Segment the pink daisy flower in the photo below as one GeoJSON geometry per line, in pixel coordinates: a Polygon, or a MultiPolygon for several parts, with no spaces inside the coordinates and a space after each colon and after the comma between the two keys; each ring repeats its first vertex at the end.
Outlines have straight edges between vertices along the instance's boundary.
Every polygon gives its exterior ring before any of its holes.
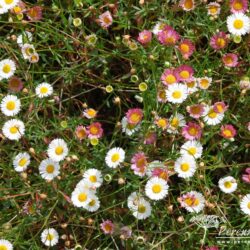
{"type": "Polygon", "coordinates": [[[196,198],[194,194],[187,192],[189,193],[184,194],[180,197],[180,201],[181,207],[186,207],[187,203],[186,204],[187,199],[192,207],[192,204],[194,204],[196,200],[196,198]]]}
{"type": "Polygon", "coordinates": [[[166,168],[157,168],[157,167],[153,169],[152,172],[152,177],[158,177],[163,179],[167,181],[168,180],[169,172],[166,168]]]}
{"type": "Polygon", "coordinates": [[[151,42],[152,36],[152,32],[148,30],[143,30],[145,31],[140,32],[138,37],[137,39],[140,43],[145,45],[151,42]]]}
{"type": "Polygon", "coordinates": [[[157,126],[163,130],[166,130],[169,124],[168,120],[165,118],[160,117],[156,117],[154,121],[154,122],[157,126]]]}
{"type": "Polygon", "coordinates": [[[182,9],[186,11],[190,11],[194,9],[195,7],[195,1],[193,0],[181,0],[179,4],[179,5],[182,9]]]}
{"type": "Polygon", "coordinates": [[[80,141],[86,138],[87,136],[87,132],[86,128],[82,125],[79,125],[75,130],[75,134],[76,138],[80,140],[80,141]]]}
{"type": "Polygon", "coordinates": [[[38,21],[42,19],[42,7],[40,6],[35,6],[31,8],[26,11],[26,13],[28,17],[31,21],[38,21]]]}
{"type": "Polygon", "coordinates": [[[194,140],[199,139],[201,138],[202,130],[199,124],[192,122],[188,122],[182,129],[182,133],[183,137],[187,140],[194,140]]]}
{"type": "Polygon", "coordinates": [[[195,47],[193,43],[189,40],[187,39],[185,39],[181,41],[178,47],[178,49],[181,53],[184,59],[188,59],[193,53],[195,49],[195,47]]]}
{"type": "Polygon", "coordinates": [[[148,144],[146,145],[150,144],[154,144],[156,142],[157,136],[155,132],[148,132],[145,136],[144,140],[144,144],[148,144]]]}
{"type": "Polygon", "coordinates": [[[198,119],[203,115],[205,110],[205,106],[202,104],[195,104],[190,106],[189,107],[188,105],[186,109],[189,114],[192,118],[198,119]]]}
{"type": "Polygon", "coordinates": [[[126,114],[126,118],[127,118],[129,124],[132,124],[136,125],[141,122],[141,121],[143,117],[143,113],[142,109],[136,108],[132,109],[129,109],[126,114]]]}
{"type": "Polygon", "coordinates": [[[245,170],[245,174],[242,175],[242,180],[245,182],[250,184],[250,168],[246,168],[245,170]]]}
{"type": "Polygon", "coordinates": [[[220,135],[225,138],[228,139],[234,138],[235,134],[236,136],[236,131],[234,127],[232,125],[228,124],[229,125],[225,125],[221,126],[221,130],[220,135]]]}
{"type": "Polygon", "coordinates": [[[177,77],[180,81],[186,82],[187,81],[191,81],[193,77],[194,71],[192,67],[187,65],[182,65],[177,68],[176,67],[175,73],[177,77]]]}
{"type": "Polygon", "coordinates": [[[114,229],[115,227],[112,221],[110,220],[105,220],[107,221],[102,221],[104,222],[100,224],[100,226],[102,230],[104,233],[105,234],[110,234],[110,235],[114,233],[114,229]]]}
{"type": "Polygon", "coordinates": [[[97,122],[95,122],[91,124],[87,127],[87,130],[88,138],[92,139],[93,138],[101,138],[103,134],[103,130],[101,124],[102,123],[97,122]]]}
{"type": "Polygon", "coordinates": [[[227,53],[229,54],[225,54],[222,58],[222,60],[225,66],[230,67],[236,67],[238,64],[238,56],[236,54],[232,53],[227,53]]]}
{"type": "Polygon", "coordinates": [[[247,11],[248,7],[248,0],[230,0],[229,6],[230,4],[230,9],[231,13],[245,13],[247,11]]]}
{"type": "Polygon", "coordinates": [[[220,4],[216,2],[212,2],[207,5],[208,14],[212,16],[216,16],[220,14],[221,8],[220,4]]]}
{"type": "Polygon", "coordinates": [[[222,49],[226,47],[228,43],[228,39],[226,33],[224,32],[219,32],[217,33],[211,37],[210,41],[210,45],[213,49],[218,50],[222,49]]]}
{"type": "Polygon", "coordinates": [[[99,19],[97,20],[101,23],[99,24],[104,28],[108,28],[111,24],[112,26],[113,20],[111,13],[108,11],[104,12],[103,14],[99,15],[99,19]]]}
{"type": "Polygon", "coordinates": [[[228,106],[223,102],[216,102],[213,106],[213,108],[214,112],[219,113],[224,113],[228,108],[228,106]]]}
{"type": "Polygon", "coordinates": [[[165,70],[164,71],[161,77],[161,79],[162,83],[166,86],[179,82],[177,81],[179,80],[176,74],[174,69],[167,69],[165,70]]]}
{"type": "Polygon", "coordinates": [[[131,164],[131,169],[133,170],[135,174],[140,176],[144,176],[146,172],[147,162],[147,160],[145,154],[142,152],[138,152],[140,153],[137,153],[132,157],[131,162],[132,166],[131,164]]]}
{"type": "Polygon", "coordinates": [[[175,45],[180,38],[180,35],[171,27],[166,25],[163,30],[160,31],[157,35],[157,37],[161,44],[170,46],[175,45]]]}

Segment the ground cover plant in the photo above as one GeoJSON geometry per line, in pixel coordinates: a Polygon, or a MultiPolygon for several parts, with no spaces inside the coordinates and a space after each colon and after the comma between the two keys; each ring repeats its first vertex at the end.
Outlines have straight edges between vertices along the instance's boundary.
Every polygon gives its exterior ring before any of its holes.
{"type": "Polygon", "coordinates": [[[196,1],[192,0],[170,1],[143,0],[137,1],[52,0],[36,1],[0,0],[0,110],[0,250],[23,249],[152,249],[249,249],[250,239],[250,158],[249,154],[250,112],[249,106],[250,72],[250,27],[249,0],[213,1],[196,1]]]}

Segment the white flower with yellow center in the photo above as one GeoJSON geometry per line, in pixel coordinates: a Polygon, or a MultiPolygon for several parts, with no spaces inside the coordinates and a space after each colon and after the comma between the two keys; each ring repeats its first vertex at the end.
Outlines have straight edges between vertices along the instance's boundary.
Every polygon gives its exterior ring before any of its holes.
{"type": "Polygon", "coordinates": [[[53,89],[52,85],[49,84],[45,82],[40,84],[36,87],[37,88],[35,90],[36,94],[39,98],[42,98],[47,97],[53,94],[53,89]]]}
{"type": "Polygon", "coordinates": [[[224,113],[216,113],[213,108],[212,106],[206,106],[204,112],[203,118],[206,124],[210,125],[214,125],[213,126],[218,124],[222,121],[224,117],[224,113]]]}
{"type": "Polygon", "coordinates": [[[89,169],[84,172],[83,178],[87,183],[91,187],[97,188],[101,186],[103,182],[102,174],[101,171],[100,171],[96,169],[89,169]]]}
{"type": "Polygon", "coordinates": [[[196,159],[200,158],[202,154],[203,148],[200,142],[195,140],[191,140],[186,142],[181,146],[180,153],[183,156],[190,156],[195,158],[196,159]]]}
{"type": "Polygon", "coordinates": [[[13,250],[13,246],[10,241],[4,239],[0,239],[0,250],[13,250]]]}
{"type": "Polygon", "coordinates": [[[250,32],[250,18],[246,15],[242,13],[235,13],[227,17],[227,25],[228,31],[232,34],[236,36],[239,36],[244,35],[250,32]]]}
{"type": "Polygon", "coordinates": [[[9,116],[13,116],[17,115],[20,111],[21,107],[21,103],[19,99],[16,96],[12,95],[8,95],[4,97],[1,102],[1,110],[4,115],[9,116]]]}
{"type": "Polygon", "coordinates": [[[197,168],[196,163],[194,159],[194,157],[186,156],[182,157],[179,157],[175,162],[174,169],[177,173],[179,178],[189,178],[193,176],[197,168]]]}
{"type": "Polygon", "coordinates": [[[89,119],[95,118],[97,114],[97,111],[96,110],[92,108],[87,108],[89,109],[85,109],[83,113],[84,116],[89,119]]]}
{"type": "Polygon", "coordinates": [[[52,180],[59,175],[60,171],[60,167],[59,163],[54,161],[49,158],[47,158],[40,163],[39,167],[39,171],[43,179],[48,180],[52,180]]]}
{"type": "Polygon", "coordinates": [[[71,195],[71,199],[74,206],[79,207],[83,207],[83,208],[88,205],[91,200],[94,199],[94,193],[90,190],[83,187],[76,187],[72,193],[71,195]]]}
{"type": "Polygon", "coordinates": [[[59,240],[59,236],[57,231],[53,228],[49,228],[44,230],[43,231],[41,235],[41,240],[43,244],[50,247],[51,246],[53,246],[57,244],[59,240]]]}
{"type": "Polygon", "coordinates": [[[200,193],[195,191],[191,191],[184,195],[183,196],[181,205],[189,212],[193,212],[198,213],[203,210],[203,209],[205,206],[205,200],[204,196],[200,193]]]}
{"type": "Polygon", "coordinates": [[[226,176],[228,177],[221,178],[218,183],[220,189],[225,193],[230,193],[234,192],[237,188],[237,183],[234,177],[230,176],[226,176]]]}
{"type": "Polygon", "coordinates": [[[146,195],[151,199],[154,200],[160,200],[164,198],[168,193],[168,189],[169,187],[167,183],[164,179],[157,177],[153,177],[148,180],[146,185],[145,188],[146,195]]]}
{"type": "Polygon", "coordinates": [[[240,203],[240,207],[243,213],[244,213],[248,215],[250,215],[250,194],[246,194],[248,195],[245,195],[242,199],[240,203]]]}
{"type": "Polygon", "coordinates": [[[121,122],[122,126],[122,132],[123,132],[129,136],[130,136],[140,129],[140,124],[135,125],[133,124],[129,124],[126,117],[123,117],[121,122]]]}
{"type": "Polygon", "coordinates": [[[16,119],[12,119],[4,123],[2,130],[4,136],[11,140],[18,140],[24,135],[25,129],[24,123],[20,120],[16,119]]]}
{"type": "Polygon", "coordinates": [[[128,206],[131,211],[132,211],[134,217],[140,220],[148,218],[151,214],[151,210],[152,210],[150,203],[142,197],[140,196],[135,192],[133,192],[128,198],[128,206]]]}
{"type": "Polygon", "coordinates": [[[212,80],[212,78],[208,77],[204,77],[200,78],[197,78],[198,85],[201,89],[205,90],[208,89],[211,84],[212,80]]]}
{"type": "Polygon", "coordinates": [[[31,44],[24,43],[26,44],[22,45],[21,50],[22,54],[24,59],[28,59],[36,52],[34,46],[31,44]]]}
{"type": "Polygon", "coordinates": [[[166,91],[167,100],[172,103],[181,103],[186,100],[186,99],[188,95],[188,90],[187,86],[182,84],[176,83],[175,84],[169,85],[167,90],[166,91]]]}
{"type": "Polygon", "coordinates": [[[14,157],[13,164],[14,167],[17,172],[21,172],[25,171],[30,163],[30,155],[28,153],[24,152],[25,153],[20,153],[14,157]]]}
{"type": "Polygon", "coordinates": [[[3,59],[5,60],[0,61],[0,77],[4,79],[7,79],[14,75],[16,68],[16,66],[13,60],[7,59],[3,59]]]}
{"type": "Polygon", "coordinates": [[[17,40],[16,40],[18,45],[21,47],[26,43],[28,43],[32,42],[33,38],[32,35],[33,34],[27,31],[24,31],[23,34],[18,35],[17,40]]]}
{"type": "Polygon", "coordinates": [[[100,207],[100,202],[97,196],[93,194],[91,197],[91,199],[89,203],[86,203],[88,204],[84,206],[84,210],[85,209],[90,212],[94,212],[98,210],[100,207]]]}
{"type": "Polygon", "coordinates": [[[49,158],[50,158],[54,161],[58,162],[65,159],[64,158],[68,155],[68,148],[66,142],[62,139],[55,139],[51,141],[48,147],[47,153],[48,153],[49,158]]]}
{"type": "Polygon", "coordinates": [[[186,123],[185,118],[182,114],[177,113],[177,114],[171,116],[169,120],[169,129],[168,127],[167,132],[175,134],[178,133],[178,128],[180,128],[184,126],[185,126],[186,123]]]}
{"type": "Polygon", "coordinates": [[[105,158],[105,161],[108,167],[112,168],[116,168],[124,161],[125,157],[125,152],[122,148],[116,147],[117,148],[113,148],[108,151],[105,158]]]}

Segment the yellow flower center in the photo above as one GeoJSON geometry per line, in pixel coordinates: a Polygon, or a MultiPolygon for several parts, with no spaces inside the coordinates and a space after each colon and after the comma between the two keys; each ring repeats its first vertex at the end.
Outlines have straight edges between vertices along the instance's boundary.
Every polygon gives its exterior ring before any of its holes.
{"type": "Polygon", "coordinates": [[[64,151],[62,146],[57,146],[55,150],[55,152],[57,155],[61,155],[64,151]]]}
{"type": "Polygon", "coordinates": [[[233,135],[231,130],[227,129],[225,129],[224,131],[223,129],[223,134],[227,137],[232,137],[233,135]]]}
{"type": "Polygon", "coordinates": [[[94,135],[98,134],[99,130],[98,127],[94,126],[91,126],[90,129],[90,133],[94,135]]]}
{"type": "Polygon", "coordinates": [[[188,129],[188,133],[192,136],[194,136],[198,134],[198,130],[196,128],[192,127],[188,129]]]}
{"type": "Polygon", "coordinates": [[[225,45],[225,40],[222,38],[218,38],[216,41],[217,46],[222,47],[226,46],[225,45]]]}
{"type": "Polygon", "coordinates": [[[250,202],[248,202],[247,207],[249,210],[250,208],[250,202]]]}
{"type": "Polygon", "coordinates": [[[44,86],[40,88],[40,93],[42,94],[46,94],[48,92],[48,88],[45,86],[44,86]]]}
{"type": "Polygon", "coordinates": [[[190,197],[185,199],[185,203],[189,206],[197,206],[199,204],[199,200],[196,198],[192,198],[190,197]]]}
{"type": "Polygon", "coordinates": [[[138,123],[140,120],[140,115],[136,113],[134,113],[130,116],[130,120],[134,123],[138,123]]]}
{"type": "Polygon", "coordinates": [[[106,24],[110,24],[111,22],[110,18],[108,16],[104,16],[106,17],[103,17],[103,22],[106,24]]]}
{"type": "Polygon", "coordinates": [[[85,138],[86,134],[86,133],[84,129],[81,129],[77,131],[77,136],[80,140],[81,139],[85,138]]]}
{"type": "Polygon", "coordinates": [[[224,109],[223,105],[219,104],[217,104],[216,107],[219,113],[221,113],[225,110],[224,109]]]}
{"type": "Polygon", "coordinates": [[[190,155],[195,155],[197,151],[197,149],[195,147],[191,147],[187,150],[190,155]]]}
{"type": "Polygon", "coordinates": [[[8,250],[8,248],[4,245],[0,245],[0,250],[8,250]]]}
{"type": "Polygon", "coordinates": [[[114,162],[115,162],[119,161],[120,157],[119,153],[114,153],[111,158],[111,161],[114,162]]]}
{"type": "Polygon", "coordinates": [[[105,226],[104,227],[107,232],[111,232],[112,230],[112,226],[109,224],[105,224],[105,226]]]}
{"type": "Polygon", "coordinates": [[[138,208],[138,212],[141,213],[145,213],[146,209],[146,208],[143,204],[139,204],[138,208]]]}
{"type": "Polygon", "coordinates": [[[184,53],[188,53],[190,49],[189,46],[190,45],[185,44],[181,44],[180,46],[180,50],[184,53]]]}
{"type": "Polygon", "coordinates": [[[210,110],[208,114],[208,117],[212,119],[216,118],[217,117],[217,113],[212,110],[210,110]]]}
{"type": "Polygon", "coordinates": [[[224,184],[225,188],[231,188],[232,187],[232,183],[230,181],[226,181],[224,184]]]}
{"type": "Polygon", "coordinates": [[[174,75],[170,74],[166,76],[165,80],[168,84],[172,84],[176,82],[176,77],[174,75]]]}
{"type": "Polygon", "coordinates": [[[167,126],[167,120],[162,118],[163,119],[159,119],[157,122],[158,126],[162,128],[166,128],[167,126]]]}
{"type": "Polygon", "coordinates": [[[242,20],[238,19],[236,19],[233,24],[234,28],[237,29],[241,29],[242,28],[244,24],[242,20]]]}
{"type": "Polygon", "coordinates": [[[182,97],[182,92],[178,90],[177,90],[173,92],[172,95],[173,98],[178,99],[182,97]]]}
{"type": "Polygon", "coordinates": [[[177,128],[179,125],[179,119],[176,117],[174,117],[171,122],[171,126],[177,128]]]}
{"type": "Polygon", "coordinates": [[[5,74],[8,74],[11,70],[11,66],[9,64],[5,64],[3,67],[3,69],[2,69],[5,74]]]}
{"type": "Polygon", "coordinates": [[[78,196],[78,200],[81,202],[83,202],[87,200],[87,196],[86,193],[80,193],[78,196]]]}
{"type": "Polygon", "coordinates": [[[204,78],[200,80],[200,83],[201,87],[206,88],[209,86],[209,81],[206,79],[204,78]]]}
{"type": "Polygon", "coordinates": [[[18,128],[15,126],[14,126],[9,129],[9,130],[11,134],[16,134],[18,132],[18,128]]]}
{"type": "Polygon", "coordinates": [[[174,37],[166,37],[165,39],[165,43],[174,44],[175,42],[175,41],[174,37]]]}
{"type": "Polygon", "coordinates": [[[193,0],[186,0],[184,3],[184,5],[185,9],[189,10],[192,9],[194,4],[193,5],[193,0]]]}
{"type": "Polygon", "coordinates": [[[89,202],[89,206],[94,206],[96,203],[97,202],[93,199],[89,202]]]}
{"type": "Polygon", "coordinates": [[[209,12],[212,14],[217,14],[218,8],[219,7],[215,5],[211,5],[210,7],[209,5],[209,12]]]}
{"type": "Polygon", "coordinates": [[[8,103],[7,101],[6,107],[7,109],[12,111],[13,110],[15,109],[16,105],[14,101],[9,101],[8,103]]]}
{"type": "Polygon", "coordinates": [[[180,168],[182,168],[180,169],[184,172],[187,172],[190,168],[189,164],[187,163],[182,163],[180,168]]]}
{"type": "Polygon", "coordinates": [[[162,190],[162,188],[160,184],[154,184],[152,187],[153,194],[154,193],[160,193],[162,190]]]}
{"type": "Polygon", "coordinates": [[[91,175],[90,177],[89,175],[89,180],[94,183],[95,182],[97,181],[97,177],[95,175],[91,175]]]}
{"type": "Polygon", "coordinates": [[[88,115],[93,118],[94,116],[95,118],[96,113],[97,112],[93,109],[88,109],[87,112],[88,115]]]}
{"type": "Polygon", "coordinates": [[[52,173],[54,172],[55,167],[52,165],[48,165],[46,168],[47,173],[51,174],[52,173]]]}
{"type": "Polygon", "coordinates": [[[48,234],[46,238],[48,241],[52,241],[54,239],[54,235],[49,233],[48,234]]]}
{"type": "Polygon", "coordinates": [[[188,79],[190,76],[189,72],[186,70],[184,70],[180,72],[180,76],[184,79],[188,79]]]}
{"type": "Polygon", "coordinates": [[[243,4],[241,0],[236,1],[238,0],[236,0],[233,4],[233,8],[238,11],[243,9],[243,4]]]}
{"type": "Polygon", "coordinates": [[[193,106],[190,108],[190,112],[193,114],[200,114],[201,113],[201,109],[200,106],[193,106]]]}
{"type": "Polygon", "coordinates": [[[22,167],[27,163],[27,158],[23,158],[19,160],[18,165],[22,167]]]}
{"type": "Polygon", "coordinates": [[[187,82],[186,84],[188,88],[193,88],[195,86],[195,82],[193,81],[189,81],[191,82],[187,82]]]}

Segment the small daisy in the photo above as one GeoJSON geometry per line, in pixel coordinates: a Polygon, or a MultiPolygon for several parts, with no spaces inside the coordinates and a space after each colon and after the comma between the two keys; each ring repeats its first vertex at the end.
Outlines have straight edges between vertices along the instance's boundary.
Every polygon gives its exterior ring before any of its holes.
{"type": "Polygon", "coordinates": [[[169,124],[167,119],[165,118],[159,117],[155,117],[155,121],[154,122],[157,126],[158,127],[162,129],[162,130],[166,130],[169,124]]]}
{"type": "Polygon", "coordinates": [[[189,81],[192,80],[194,72],[193,68],[191,66],[187,65],[182,65],[177,68],[176,68],[175,72],[179,80],[185,82],[185,81],[189,81]]]}
{"type": "Polygon", "coordinates": [[[207,106],[206,105],[204,114],[203,118],[206,124],[210,125],[214,125],[213,126],[218,124],[222,121],[224,117],[224,113],[216,113],[213,108],[213,106],[207,106]]]}
{"type": "Polygon", "coordinates": [[[87,108],[89,109],[85,109],[83,112],[83,114],[86,118],[91,119],[95,118],[97,114],[97,111],[96,110],[92,108],[87,108]]]}
{"type": "Polygon", "coordinates": [[[85,205],[84,208],[85,209],[90,212],[94,212],[98,210],[100,207],[100,202],[97,196],[96,195],[92,195],[91,198],[90,202],[85,205]]]}
{"type": "Polygon", "coordinates": [[[152,38],[152,32],[148,30],[143,30],[145,31],[140,32],[138,37],[137,39],[141,44],[145,45],[151,42],[152,38]]]}
{"type": "Polygon", "coordinates": [[[24,152],[25,153],[20,153],[14,157],[13,164],[14,167],[17,172],[21,172],[25,171],[30,163],[30,155],[28,153],[24,152]]]}
{"type": "Polygon", "coordinates": [[[197,80],[199,88],[204,90],[208,89],[211,84],[212,80],[212,78],[208,77],[204,77],[200,78],[197,78],[197,80]]]}
{"type": "Polygon", "coordinates": [[[2,130],[4,136],[11,140],[18,140],[24,135],[25,129],[24,123],[20,120],[16,119],[12,119],[4,123],[2,130]]]}
{"type": "Polygon", "coordinates": [[[22,44],[21,51],[24,59],[28,59],[35,53],[35,49],[33,45],[31,44],[24,44],[23,46],[22,44]]]}
{"type": "Polygon", "coordinates": [[[250,18],[246,15],[242,13],[235,13],[227,17],[227,27],[230,33],[233,35],[239,36],[244,35],[250,32],[250,18]]]}
{"type": "Polygon", "coordinates": [[[177,159],[175,162],[174,170],[178,173],[178,177],[186,179],[187,178],[189,178],[193,176],[197,168],[196,163],[193,157],[191,157],[186,155],[177,159]]]}
{"type": "Polygon", "coordinates": [[[100,25],[104,28],[108,28],[111,24],[112,26],[113,19],[111,13],[108,11],[104,12],[104,13],[100,15],[98,21],[99,19],[100,25]]]}
{"type": "Polygon", "coordinates": [[[178,133],[178,128],[180,128],[186,125],[185,117],[181,114],[177,113],[177,114],[171,116],[169,120],[169,129],[167,131],[170,133],[178,133]]]}
{"type": "Polygon", "coordinates": [[[250,194],[246,194],[248,195],[245,195],[242,199],[240,203],[240,207],[243,213],[244,213],[248,215],[250,215],[250,194]]]}
{"type": "Polygon", "coordinates": [[[231,13],[245,13],[247,11],[248,7],[248,0],[230,0],[230,9],[231,13]]]}
{"type": "Polygon", "coordinates": [[[103,182],[102,174],[101,171],[100,171],[96,169],[93,168],[86,170],[84,173],[83,177],[84,179],[89,185],[94,187],[97,188],[101,186],[103,182]]]}
{"type": "Polygon", "coordinates": [[[212,36],[212,38],[210,40],[210,45],[213,49],[218,50],[222,49],[226,47],[228,43],[228,39],[227,36],[225,32],[219,32],[212,36]]]}
{"type": "Polygon", "coordinates": [[[87,127],[87,130],[88,138],[92,139],[95,138],[101,138],[103,134],[103,131],[101,123],[97,122],[95,122],[91,124],[87,127]]]}
{"type": "Polygon", "coordinates": [[[228,108],[228,106],[223,102],[216,102],[215,104],[214,102],[213,109],[216,113],[224,113],[228,108]]]}
{"type": "Polygon", "coordinates": [[[36,87],[37,88],[35,90],[36,94],[39,98],[43,98],[49,96],[53,94],[53,89],[52,85],[49,84],[45,82],[40,84],[36,87]]]}
{"type": "Polygon", "coordinates": [[[174,69],[166,69],[163,73],[161,77],[161,80],[164,85],[167,86],[171,85],[178,82],[179,79],[177,77],[175,73],[174,69]]]}
{"type": "Polygon", "coordinates": [[[187,39],[183,39],[185,40],[182,40],[178,46],[178,49],[181,53],[184,59],[188,59],[193,53],[195,49],[195,47],[193,43],[191,43],[193,42],[187,39]]]}
{"type": "Polygon", "coordinates": [[[181,0],[179,4],[182,9],[186,11],[190,11],[194,9],[195,7],[195,1],[193,0],[181,0]]]}
{"type": "Polygon", "coordinates": [[[122,128],[122,132],[123,132],[129,136],[133,135],[134,133],[140,129],[140,125],[136,125],[129,123],[128,124],[128,120],[127,117],[123,117],[122,122],[121,120],[122,128]]]}
{"type": "Polygon", "coordinates": [[[51,141],[48,147],[47,153],[48,153],[49,158],[50,158],[54,161],[58,162],[64,159],[68,154],[68,148],[66,142],[62,139],[55,139],[51,141]]]}
{"type": "Polygon", "coordinates": [[[157,93],[157,101],[161,103],[166,103],[167,101],[166,93],[165,89],[162,89],[162,88],[158,90],[157,93]]]}
{"type": "Polygon", "coordinates": [[[48,180],[52,180],[59,175],[60,171],[60,167],[59,163],[52,160],[48,158],[47,158],[40,163],[39,168],[39,172],[43,179],[48,180]]]}
{"type": "Polygon", "coordinates": [[[95,194],[90,190],[86,188],[80,187],[79,186],[75,188],[71,195],[71,199],[74,206],[76,207],[80,207],[85,208],[85,206],[89,204],[90,201],[91,203],[92,198],[94,199],[93,195],[95,194]]]}
{"type": "Polygon", "coordinates": [[[16,115],[20,112],[21,108],[21,103],[19,99],[16,96],[12,95],[7,95],[2,99],[1,104],[0,103],[2,113],[7,116],[14,116],[16,115]]]}
{"type": "Polygon", "coordinates": [[[180,38],[180,36],[172,27],[165,25],[164,29],[157,34],[157,39],[159,40],[161,44],[169,46],[172,46],[176,44],[180,38]]]}
{"type": "Polygon", "coordinates": [[[49,228],[44,230],[43,231],[41,235],[41,240],[43,244],[50,247],[51,246],[53,246],[57,244],[59,240],[59,236],[57,231],[53,228],[49,228]]]}
{"type": "Polygon", "coordinates": [[[178,83],[176,83],[171,85],[170,85],[166,91],[167,100],[172,103],[181,103],[185,101],[188,95],[188,90],[186,86],[178,83]]]}
{"type": "Polygon", "coordinates": [[[236,67],[238,64],[238,58],[237,54],[232,53],[229,53],[225,54],[222,58],[222,60],[225,66],[228,67],[236,67]]]}
{"type": "Polygon", "coordinates": [[[28,19],[32,21],[38,21],[42,19],[42,7],[40,6],[35,6],[33,7],[28,9],[26,12],[28,19]]]}
{"type": "Polygon", "coordinates": [[[13,246],[10,241],[4,239],[0,239],[0,250],[13,250],[13,246]]]}
{"type": "Polygon", "coordinates": [[[145,192],[148,197],[153,200],[160,200],[164,198],[168,193],[168,189],[169,187],[167,183],[164,179],[156,177],[153,177],[148,180],[146,185],[145,188],[145,192]]]}
{"type": "Polygon", "coordinates": [[[212,2],[207,5],[208,15],[214,16],[218,16],[220,14],[221,8],[220,4],[216,2],[212,2]]]}
{"type": "Polygon", "coordinates": [[[80,125],[76,127],[75,131],[75,135],[77,139],[81,141],[82,140],[86,138],[87,138],[87,131],[86,127],[85,127],[81,125],[80,125]]]}
{"type": "Polygon", "coordinates": [[[108,167],[112,168],[116,168],[124,161],[125,157],[125,152],[122,148],[116,147],[117,148],[113,148],[108,151],[105,158],[105,161],[108,167]]]}
{"type": "Polygon", "coordinates": [[[182,156],[190,156],[195,158],[196,159],[200,158],[202,154],[203,148],[200,142],[195,140],[191,140],[186,142],[181,146],[180,153],[182,156]]]}
{"type": "Polygon", "coordinates": [[[221,178],[218,183],[220,189],[225,193],[230,193],[234,192],[237,188],[237,184],[236,180],[232,176],[228,176],[228,177],[221,178]]]}
{"type": "Polygon", "coordinates": [[[197,85],[197,81],[196,78],[192,77],[194,78],[188,81],[186,81],[183,83],[187,86],[188,90],[188,94],[191,94],[197,91],[198,91],[197,85]]]}
{"type": "Polygon", "coordinates": [[[192,140],[199,139],[201,138],[202,130],[202,129],[198,123],[190,122],[188,122],[182,129],[182,134],[186,140],[192,140]]]}
{"type": "Polygon", "coordinates": [[[197,119],[199,119],[203,114],[205,110],[204,107],[206,107],[202,104],[195,104],[190,106],[189,107],[188,105],[186,109],[190,116],[191,117],[197,119]]]}
{"type": "Polygon", "coordinates": [[[234,127],[232,125],[228,124],[227,125],[223,125],[221,128],[220,135],[225,138],[227,139],[231,139],[235,137],[236,133],[236,131],[234,127]]]}
{"type": "Polygon", "coordinates": [[[7,79],[14,75],[16,68],[15,62],[13,60],[9,59],[5,59],[1,61],[0,62],[0,77],[3,78],[7,79]]]}
{"type": "Polygon", "coordinates": [[[37,63],[39,60],[39,54],[36,52],[34,52],[28,59],[30,63],[37,63]]]}
{"type": "Polygon", "coordinates": [[[105,221],[104,221],[100,224],[101,228],[105,235],[106,234],[113,234],[114,232],[115,227],[112,221],[111,220],[107,220],[105,221]]]}
{"type": "Polygon", "coordinates": [[[129,109],[126,114],[126,116],[128,123],[135,125],[136,125],[140,123],[143,117],[143,110],[138,108],[133,108],[135,109],[129,109]]]}
{"type": "Polygon", "coordinates": [[[28,31],[24,31],[23,34],[18,35],[17,39],[17,43],[21,48],[23,45],[23,44],[32,42],[33,38],[32,35],[33,34],[28,31]]]}
{"type": "Polygon", "coordinates": [[[133,173],[139,176],[144,176],[146,174],[147,164],[147,160],[146,156],[143,152],[139,152],[139,153],[134,154],[131,160],[131,169],[135,172],[133,173]]]}
{"type": "Polygon", "coordinates": [[[205,205],[205,201],[204,196],[200,193],[195,191],[191,191],[181,196],[181,206],[185,208],[188,212],[193,212],[198,213],[203,210],[203,209],[205,205]]]}

